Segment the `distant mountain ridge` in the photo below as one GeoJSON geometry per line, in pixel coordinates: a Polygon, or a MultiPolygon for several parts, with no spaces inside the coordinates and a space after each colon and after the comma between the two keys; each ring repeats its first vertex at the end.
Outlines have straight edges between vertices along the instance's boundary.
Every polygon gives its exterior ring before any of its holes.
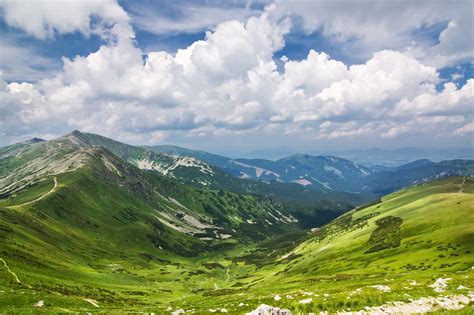
{"type": "MultiPolygon", "coordinates": [[[[397,167],[366,167],[345,159],[332,156],[314,156],[306,154],[297,154],[274,161],[262,159],[234,159],[212,153],[173,146],[140,147],[127,144],[99,135],[74,131],[64,136],[47,142],[37,139],[33,139],[6,147],[0,149],[0,187],[7,187],[9,182],[19,185],[15,178],[18,172],[4,176],[16,165],[42,154],[48,158],[40,163],[48,165],[47,160],[54,156],[64,154],[61,149],[47,153],[43,152],[49,143],[68,142],[83,148],[103,147],[121,159],[141,169],[152,171],[181,183],[207,189],[221,189],[239,193],[260,195],[278,199],[297,216],[309,225],[320,224],[340,213],[389,193],[405,187],[449,176],[474,176],[474,160],[458,160],[433,162],[426,159],[416,161],[397,167]]],[[[2,188],[0,193],[5,193],[6,188],[2,188]]]]}
{"type": "Polygon", "coordinates": [[[277,160],[231,158],[202,151],[164,145],[160,146],[146,147],[156,152],[195,157],[218,167],[232,175],[249,179],[290,183],[296,183],[310,189],[321,191],[342,191],[356,193],[368,192],[378,195],[383,195],[411,185],[449,176],[474,176],[474,160],[455,160],[435,162],[425,159],[418,160],[396,167],[389,167],[375,166],[369,167],[354,163],[347,159],[331,156],[314,156],[306,154],[297,154],[277,160]]]}

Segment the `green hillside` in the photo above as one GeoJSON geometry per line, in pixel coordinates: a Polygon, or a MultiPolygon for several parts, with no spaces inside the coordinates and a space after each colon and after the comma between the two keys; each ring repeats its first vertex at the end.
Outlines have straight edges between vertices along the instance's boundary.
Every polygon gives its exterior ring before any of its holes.
{"type": "MultiPolygon", "coordinates": [[[[192,262],[197,256],[230,249],[239,244],[252,243],[278,233],[294,230],[295,220],[290,216],[285,216],[280,205],[270,199],[253,195],[243,195],[217,190],[201,190],[180,184],[148,171],[141,170],[119,159],[106,150],[98,147],[81,149],[66,154],[64,159],[49,161],[56,165],[68,165],[68,171],[49,175],[20,190],[14,189],[8,197],[0,201],[0,256],[3,262],[15,272],[22,284],[19,289],[32,289],[38,293],[59,292],[68,295],[95,295],[114,296],[128,304],[136,304],[133,292],[143,285],[145,274],[151,288],[156,281],[166,281],[171,268],[175,276],[191,267],[181,267],[182,262],[188,259],[192,262]],[[75,168],[65,162],[70,160],[81,161],[75,168]],[[156,275],[149,278],[151,272],[156,275]]],[[[0,293],[0,307],[22,304],[25,297],[16,291],[0,293]]],[[[15,286],[16,278],[10,275],[7,268],[2,268],[1,286],[15,286]]],[[[175,285],[167,284],[174,289],[183,290],[186,286],[182,279],[175,285]]],[[[160,301],[166,301],[166,294],[175,297],[176,292],[167,290],[161,293],[160,301]]],[[[32,175],[25,171],[20,173],[28,178],[32,175]]]]}
{"type": "Polygon", "coordinates": [[[0,149],[0,198],[26,187],[48,175],[64,172],[79,167],[85,157],[76,151],[86,149],[105,148],[123,161],[132,164],[141,169],[156,173],[161,177],[165,177],[173,181],[207,190],[222,190],[242,194],[257,194],[278,201],[283,207],[287,213],[291,213],[305,227],[312,227],[326,223],[355,206],[363,203],[374,198],[369,194],[356,194],[340,192],[320,192],[306,189],[302,186],[294,183],[262,182],[238,178],[228,174],[220,169],[193,158],[159,154],[143,148],[126,144],[98,135],[75,131],[62,137],[48,141],[29,141],[17,144],[0,149]]]}
{"type": "MultiPolygon", "coordinates": [[[[366,306],[381,305],[389,301],[400,301],[440,295],[468,295],[474,284],[474,179],[454,177],[402,190],[382,198],[381,202],[368,207],[354,210],[311,233],[308,238],[297,246],[280,249],[271,246],[259,248],[243,258],[248,264],[256,254],[265,256],[265,249],[274,259],[273,263],[265,259],[266,265],[255,271],[258,282],[245,284],[251,292],[248,296],[251,305],[262,303],[308,312],[349,310],[363,310],[366,306]],[[447,280],[448,286],[439,293],[432,286],[439,277],[447,280]],[[273,299],[276,294],[283,298],[279,302],[273,299]],[[308,304],[300,304],[301,300],[307,300],[308,304]]],[[[471,302],[474,296],[470,295],[471,302]]]]}
{"type": "Polygon", "coordinates": [[[122,312],[135,311],[160,313],[181,309],[208,313],[215,310],[239,314],[250,311],[264,303],[296,311],[343,310],[358,310],[392,301],[403,301],[441,295],[468,295],[468,288],[473,288],[474,242],[474,180],[470,178],[451,178],[410,188],[382,198],[380,203],[353,211],[310,233],[293,231],[285,224],[264,224],[270,206],[257,197],[225,194],[219,198],[219,192],[201,191],[172,183],[122,162],[101,148],[90,151],[92,163],[77,170],[52,176],[0,203],[0,288],[0,311],[23,313],[82,311],[122,312]],[[214,221],[207,223],[219,225],[221,234],[233,233],[232,237],[207,239],[171,228],[154,217],[157,208],[177,207],[170,197],[179,203],[180,217],[194,204],[193,213],[214,221]],[[203,206],[217,200],[230,206],[221,209],[230,209],[240,197],[239,205],[246,211],[228,210],[235,221],[220,222],[220,216],[203,206]],[[449,279],[444,292],[435,292],[431,286],[438,278],[449,279]],[[103,162],[104,155],[115,168],[107,168],[103,162]],[[247,219],[261,220],[259,224],[244,224],[247,219]],[[33,306],[42,301],[43,307],[33,306]],[[252,219],[244,216],[251,212],[252,219]]]}

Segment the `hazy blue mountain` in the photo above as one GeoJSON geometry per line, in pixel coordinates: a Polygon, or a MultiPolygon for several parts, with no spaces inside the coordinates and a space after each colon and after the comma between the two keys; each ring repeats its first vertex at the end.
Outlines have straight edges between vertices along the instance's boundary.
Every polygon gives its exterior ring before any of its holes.
{"type": "MultiPolygon", "coordinates": [[[[202,151],[182,148],[174,146],[154,146],[148,148],[156,152],[194,157],[213,165],[232,175],[242,178],[264,181],[287,183],[295,183],[304,187],[309,190],[315,190],[323,192],[339,191],[362,193],[370,193],[376,195],[381,195],[392,192],[401,188],[423,182],[450,176],[470,176],[474,174],[474,160],[458,160],[434,162],[427,159],[421,159],[397,166],[376,165],[369,167],[358,164],[346,159],[332,156],[314,156],[306,154],[297,154],[277,160],[239,158],[235,159],[202,151]]],[[[370,152],[386,152],[379,149],[375,149],[370,152]]],[[[405,152],[409,149],[400,151],[405,152]]]]}

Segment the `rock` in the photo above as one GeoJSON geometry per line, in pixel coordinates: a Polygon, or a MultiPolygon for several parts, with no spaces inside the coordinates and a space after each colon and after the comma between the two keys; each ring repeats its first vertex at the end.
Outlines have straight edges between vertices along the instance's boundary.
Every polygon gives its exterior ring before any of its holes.
{"type": "Polygon", "coordinates": [[[451,278],[438,278],[434,284],[428,286],[432,288],[433,288],[435,292],[440,293],[446,292],[445,291],[448,285],[447,281],[452,280],[451,278]]]}
{"type": "Polygon", "coordinates": [[[34,306],[35,307],[43,307],[44,305],[44,301],[42,300],[38,301],[34,306]]]}
{"type": "Polygon", "coordinates": [[[293,313],[287,309],[283,309],[276,307],[271,306],[264,304],[262,304],[253,311],[249,313],[246,314],[249,315],[290,315],[293,313]]]}
{"type": "Polygon", "coordinates": [[[274,296],[274,300],[277,301],[281,300],[281,296],[277,294],[277,295],[274,296]]]}
{"type": "Polygon", "coordinates": [[[391,291],[390,287],[389,287],[385,285],[372,285],[371,287],[376,289],[382,292],[389,292],[391,291]]]}
{"type": "Polygon", "coordinates": [[[311,298],[307,298],[309,299],[300,300],[299,303],[302,304],[308,304],[312,302],[314,300],[311,298]]]}

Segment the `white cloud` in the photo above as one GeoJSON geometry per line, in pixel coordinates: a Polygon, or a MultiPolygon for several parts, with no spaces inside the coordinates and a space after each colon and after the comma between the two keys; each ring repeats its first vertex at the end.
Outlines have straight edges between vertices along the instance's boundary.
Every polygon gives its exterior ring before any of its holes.
{"type": "Polygon", "coordinates": [[[45,0],[27,1],[3,0],[0,4],[5,22],[11,26],[18,28],[40,39],[52,38],[56,34],[64,34],[68,33],[79,32],[87,36],[94,34],[99,35],[105,38],[110,38],[110,36],[124,38],[133,37],[133,31],[129,25],[130,17],[115,0],[106,0],[96,1],[92,0],[72,1],[64,1],[60,3],[54,0],[45,0]],[[98,22],[93,22],[94,17],[98,19],[98,22]]]}
{"type": "Polygon", "coordinates": [[[474,79],[469,79],[462,88],[458,89],[454,83],[450,82],[444,84],[444,88],[441,92],[431,89],[419,94],[411,100],[404,98],[397,103],[394,110],[393,115],[413,115],[444,114],[467,114],[472,113],[474,101],[474,79]]]}
{"type": "Polygon", "coordinates": [[[363,65],[354,65],[349,68],[348,76],[342,80],[335,82],[318,94],[319,99],[328,102],[334,102],[342,104],[350,104],[356,106],[364,106],[364,109],[369,110],[387,100],[400,98],[402,96],[411,95],[415,95],[425,88],[426,84],[432,83],[436,83],[438,79],[438,75],[435,68],[425,66],[415,59],[402,53],[393,51],[381,51],[374,54],[374,56],[363,65]]]}
{"type": "Polygon", "coordinates": [[[302,18],[302,29],[309,33],[316,31],[320,31],[343,47],[347,54],[355,55],[362,58],[370,56],[375,51],[386,49],[393,49],[407,52],[414,55],[425,64],[439,68],[462,62],[470,61],[474,56],[474,29],[472,23],[472,1],[466,0],[426,1],[407,1],[403,0],[385,1],[358,0],[352,1],[319,1],[277,0],[278,8],[278,14],[285,15],[291,14],[302,18]],[[424,38],[417,34],[428,28],[433,27],[439,23],[447,23],[447,27],[441,32],[437,42],[429,38],[424,38]]]}
{"type": "MultiPolygon", "coordinates": [[[[291,23],[286,17],[278,18],[277,7],[269,5],[263,13],[243,21],[232,20],[220,23],[202,39],[173,54],[163,51],[149,52],[146,56],[133,40],[126,36],[117,41],[108,41],[93,53],[71,59],[63,58],[63,68],[56,76],[34,83],[0,82],[0,133],[3,139],[14,139],[32,134],[60,134],[76,128],[138,143],[162,141],[173,136],[192,139],[209,137],[224,139],[237,138],[241,136],[272,139],[283,137],[310,141],[321,140],[376,138],[384,141],[426,133],[432,135],[456,137],[462,135],[473,99],[473,79],[458,89],[453,83],[446,83],[444,89],[438,92],[435,85],[439,83],[438,72],[409,53],[391,50],[382,50],[375,53],[365,62],[350,66],[329,57],[326,53],[310,50],[306,58],[298,61],[283,58],[283,67],[279,69],[274,59],[275,52],[284,47],[285,36],[290,31],[291,23]]],[[[119,20],[115,23],[128,27],[128,19],[119,20]]],[[[56,32],[66,32],[68,28],[57,25],[56,32]]]]}
{"type": "Polygon", "coordinates": [[[280,87],[279,94],[283,97],[292,93],[296,90],[301,90],[308,94],[314,95],[321,91],[324,88],[337,81],[348,77],[348,69],[342,62],[331,59],[325,52],[319,53],[311,49],[306,59],[299,61],[289,61],[285,62],[283,80],[280,87]]]}
{"type": "Polygon", "coordinates": [[[474,134],[474,122],[471,122],[463,126],[462,127],[455,130],[454,131],[453,133],[456,135],[461,135],[461,136],[469,134],[474,134]]]}

